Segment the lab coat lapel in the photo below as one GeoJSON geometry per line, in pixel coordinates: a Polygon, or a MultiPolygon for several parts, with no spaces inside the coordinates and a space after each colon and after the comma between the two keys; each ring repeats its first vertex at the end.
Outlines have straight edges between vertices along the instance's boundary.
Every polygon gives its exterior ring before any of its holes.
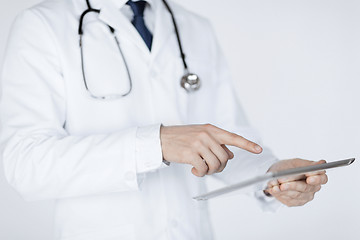
{"type": "Polygon", "coordinates": [[[138,32],[127,18],[121,13],[119,9],[110,2],[108,2],[101,7],[99,15],[99,19],[110,26],[114,28],[118,36],[122,39],[126,39],[130,41],[140,49],[145,55],[149,55],[150,53],[145,43],[138,32]]]}
{"type": "Polygon", "coordinates": [[[158,1],[157,11],[156,16],[155,25],[155,29],[153,35],[152,51],[152,55],[153,59],[159,54],[164,47],[166,43],[166,42],[171,35],[174,34],[174,28],[171,17],[170,13],[167,10],[162,2],[163,1],[158,1]]]}

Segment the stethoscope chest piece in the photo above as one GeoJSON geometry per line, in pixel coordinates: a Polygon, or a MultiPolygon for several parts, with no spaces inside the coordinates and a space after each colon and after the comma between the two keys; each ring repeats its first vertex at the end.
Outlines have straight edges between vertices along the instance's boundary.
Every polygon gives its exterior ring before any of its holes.
{"type": "Polygon", "coordinates": [[[199,77],[198,76],[198,75],[192,73],[188,73],[184,75],[181,80],[181,87],[183,88],[189,93],[197,91],[201,86],[201,82],[199,77]]]}

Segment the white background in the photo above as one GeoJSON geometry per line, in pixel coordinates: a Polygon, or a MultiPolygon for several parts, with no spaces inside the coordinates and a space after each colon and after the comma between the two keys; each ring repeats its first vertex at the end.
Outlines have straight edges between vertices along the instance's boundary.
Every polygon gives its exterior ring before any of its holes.
{"type": "MultiPolygon", "coordinates": [[[[360,108],[360,1],[356,0],[196,0],[178,0],[176,1],[211,19],[232,69],[240,99],[253,126],[261,132],[264,144],[270,147],[280,159],[299,157],[316,160],[325,159],[330,161],[350,157],[360,157],[360,108]]],[[[260,239],[284,239],[301,240],[305,239],[354,240],[360,238],[359,224],[360,220],[360,163],[356,162],[353,166],[329,172],[330,181],[310,204],[300,208],[283,208],[276,214],[262,213],[254,201],[244,196],[233,196],[211,200],[211,212],[217,240],[260,239]]],[[[52,202],[25,203],[4,181],[1,165],[0,184],[0,240],[47,240],[52,239],[52,202]]],[[[7,34],[15,15],[21,10],[39,2],[35,0],[1,0],[0,17],[0,57],[2,58],[6,44],[7,34]]],[[[209,182],[214,187],[219,186],[217,182],[209,182]]]]}

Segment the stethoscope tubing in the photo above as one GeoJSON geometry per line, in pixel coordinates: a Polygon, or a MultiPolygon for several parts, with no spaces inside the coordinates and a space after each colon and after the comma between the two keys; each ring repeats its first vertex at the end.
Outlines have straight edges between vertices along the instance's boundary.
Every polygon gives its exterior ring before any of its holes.
{"type": "MultiPolygon", "coordinates": [[[[78,32],[79,36],[79,43],[81,56],[81,60],[83,79],[85,87],[91,97],[102,100],[115,99],[129,95],[132,90],[132,80],[128,64],[127,63],[123,52],[120,46],[120,43],[115,33],[115,29],[109,25],[107,25],[116,42],[119,51],[121,55],[126,68],[129,81],[129,90],[124,94],[112,94],[104,96],[98,96],[92,93],[90,89],[86,80],[84,64],[83,41],[82,37],[84,33],[83,30],[83,23],[85,16],[89,13],[94,12],[99,14],[101,10],[92,8],[89,0],[85,0],[88,8],[80,15],[78,32]]],[[[181,85],[186,91],[190,92],[194,89],[197,90],[200,86],[200,81],[197,75],[189,73],[188,66],[186,60],[186,56],[184,53],[183,46],[181,40],[177,23],[173,12],[166,0],[162,0],[171,17],[175,31],[177,42],[179,47],[180,55],[184,68],[185,74],[181,81],[181,85]],[[196,85],[192,85],[192,80],[190,80],[190,76],[193,77],[195,76],[198,79],[196,85]]]]}
{"type": "Polygon", "coordinates": [[[188,73],[188,67],[185,59],[186,57],[184,53],[180,36],[176,20],[173,12],[166,0],[162,0],[164,4],[171,16],[172,20],[176,35],[179,48],[182,60],[186,73],[188,73]]]}

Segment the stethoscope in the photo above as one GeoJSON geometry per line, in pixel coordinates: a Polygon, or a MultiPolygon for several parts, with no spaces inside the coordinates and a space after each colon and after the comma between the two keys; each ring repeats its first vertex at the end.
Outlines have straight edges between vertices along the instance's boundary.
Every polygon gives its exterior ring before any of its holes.
{"type": "MultiPolygon", "coordinates": [[[[89,88],[86,78],[85,73],[83,51],[83,42],[82,38],[83,34],[83,22],[85,15],[92,12],[100,14],[100,10],[92,8],[89,0],[86,0],[86,2],[88,9],[83,12],[80,17],[79,24],[78,35],[79,33],[79,43],[81,55],[81,62],[83,79],[85,87],[87,91],[91,97],[96,99],[103,100],[118,99],[126,96],[130,94],[132,90],[132,80],[128,65],[126,61],[118,39],[115,34],[115,29],[108,25],[107,25],[110,31],[114,38],[119,51],[124,63],[126,69],[129,82],[129,88],[127,92],[122,94],[112,94],[101,96],[94,94],[89,88]]],[[[180,83],[181,87],[189,93],[197,91],[201,87],[201,82],[197,74],[190,73],[188,66],[185,59],[185,55],[183,49],[176,21],[173,13],[171,9],[166,0],[162,0],[166,8],[170,14],[172,19],[180,52],[185,73],[181,79],[180,83]]]]}

